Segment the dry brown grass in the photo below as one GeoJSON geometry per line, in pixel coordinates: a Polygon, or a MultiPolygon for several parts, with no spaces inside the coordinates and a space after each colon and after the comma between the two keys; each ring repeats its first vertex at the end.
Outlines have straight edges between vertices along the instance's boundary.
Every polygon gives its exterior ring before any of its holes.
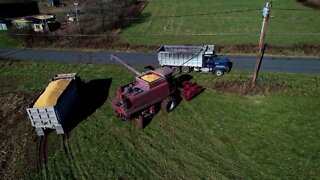
{"type": "Polygon", "coordinates": [[[233,79],[230,79],[222,81],[218,81],[212,84],[211,88],[219,92],[235,94],[240,95],[250,96],[259,95],[267,95],[272,93],[283,92],[284,92],[291,88],[290,84],[289,86],[285,81],[278,80],[266,81],[258,81],[255,86],[252,86],[252,82],[250,78],[237,78],[233,79]]]}

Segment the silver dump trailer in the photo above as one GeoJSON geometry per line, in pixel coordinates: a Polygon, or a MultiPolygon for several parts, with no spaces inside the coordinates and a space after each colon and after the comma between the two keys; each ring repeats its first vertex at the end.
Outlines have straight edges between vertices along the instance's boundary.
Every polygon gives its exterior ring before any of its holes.
{"type": "Polygon", "coordinates": [[[158,50],[158,56],[159,64],[165,66],[163,65],[170,66],[185,66],[202,67],[203,65],[203,56],[208,55],[206,56],[210,56],[214,55],[214,45],[193,46],[171,45],[162,45],[158,50]]]}
{"type": "Polygon", "coordinates": [[[63,124],[70,109],[77,99],[78,95],[77,81],[80,78],[74,73],[67,74],[57,74],[51,81],[48,86],[37,95],[26,110],[32,125],[35,129],[37,136],[44,136],[44,129],[55,129],[58,134],[64,134],[63,124]],[[49,88],[50,84],[57,83],[61,80],[63,80],[64,86],[59,89],[62,93],[58,95],[56,91],[49,88]],[[49,98],[44,96],[48,94],[48,91],[53,92],[49,98]],[[52,100],[52,96],[57,96],[56,99],[52,100]],[[39,102],[41,97],[43,102],[39,102]],[[50,100],[51,104],[47,102],[50,100]]]}
{"type": "Polygon", "coordinates": [[[186,73],[190,72],[192,70],[197,71],[208,72],[212,72],[219,76],[224,74],[224,72],[229,72],[232,66],[232,62],[230,62],[229,58],[225,56],[217,55],[215,53],[214,45],[191,46],[177,45],[162,45],[157,52],[159,64],[162,66],[166,66],[170,67],[177,73],[183,72],[186,73]]]}

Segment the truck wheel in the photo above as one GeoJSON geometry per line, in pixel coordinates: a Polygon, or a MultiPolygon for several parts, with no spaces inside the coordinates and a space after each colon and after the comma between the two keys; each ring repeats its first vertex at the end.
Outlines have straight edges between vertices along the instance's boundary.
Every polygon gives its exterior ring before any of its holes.
{"type": "Polygon", "coordinates": [[[176,99],[174,97],[170,96],[166,98],[162,101],[161,106],[161,108],[163,111],[168,113],[172,111],[176,106],[176,99]]]}
{"type": "Polygon", "coordinates": [[[181,72],[181,71],[180,67],[172,67],[173,72],[176,74],[180,74],[181,72]]]}
{"type": "Polygon", "coordinates": [[[182,72],[185,73],[189,73],[190,72],[190,68],[187,66],[183,66],[181,69],[182,72]]]}
{"type": "Polygon", "coordinates": [[[224,74],[223,70],[215,70],[215,74],[216,76],[220,76],[224,75],[224,74]]]}

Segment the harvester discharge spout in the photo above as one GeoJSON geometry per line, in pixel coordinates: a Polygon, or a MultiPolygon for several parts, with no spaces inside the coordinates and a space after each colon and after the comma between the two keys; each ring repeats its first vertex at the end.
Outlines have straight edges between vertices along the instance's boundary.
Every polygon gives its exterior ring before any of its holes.
{"type": "Polygon", "coordinates": [[[117,61],[119,63],[126,67],[133,72],[138,76],[141,76],[142,74],[142,73],[138,71],[124,62],[124,61],[114,55],[111,55],[111,60],[117,61]]]}

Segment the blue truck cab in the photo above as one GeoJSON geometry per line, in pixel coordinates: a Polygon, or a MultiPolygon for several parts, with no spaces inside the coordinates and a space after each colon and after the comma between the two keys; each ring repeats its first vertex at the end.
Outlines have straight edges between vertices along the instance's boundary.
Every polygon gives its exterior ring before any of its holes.
{"type": "Polygon", "coordinates": [[[205,67],[210,69],[212,73],[213,73],[218,76],[221,76],[225,74],[225,73],[229,73],[231,71],[233,64],[227,56],[219,55],[215,55],[211,56],[205,57],[205,61],[204,65],[205,67]]]}

